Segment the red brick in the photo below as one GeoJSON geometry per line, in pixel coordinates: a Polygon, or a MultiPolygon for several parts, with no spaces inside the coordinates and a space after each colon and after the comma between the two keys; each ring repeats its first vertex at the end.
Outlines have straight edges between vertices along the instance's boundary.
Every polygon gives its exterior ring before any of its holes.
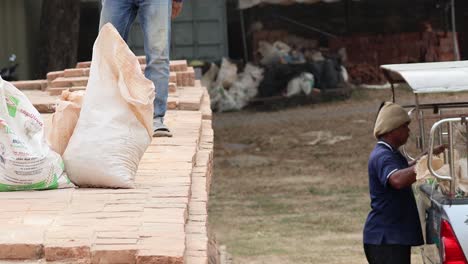
{"type": "Polygon", "coordinates": [[[80,245],[80,243],[61,243],[63,244],[50,245],[46,245],[44,251],[44,256],[47,261],[60,261],[67,260],[88,259],[92,258],[91,257],[90,245],[80,245]]]}
{"type": "Polygon", "coordinates": [[[76,68],[74,69],[68,69],[64,70],[64,77],[81,77],[86,76],[86,69],[90,69],[88,68],[76,68]]]}
{"type": "Polygon", "coordinates": [[[169,82],[173,83],[177,83],[177,73],[175,72],[170,72],[169,81],[169,82]]]}
{"type": "Polygon", "coordinates": [[[11,82],[14,86],[20,90],[45,90],[47,87],[47,80],[29,80],[25,81],[15,81],[11,82]]]}
{"type": "Polygon", "coordinates": [[[74,87],[66,87],[48,88],[46,91],[50,94],[48,95],[54,96],[61,95],[63,91],[68,90],[71,92],[83,90],[86,90],[86,87],[84,86],[76,86],[74,87]]]}
{"type": "Polygon", "coordinates": [[[22,260],[33,259],[41,259],[43,252],[43,248],[41,244],[0,244],[0,259],[22,260]]]}
{"type": "Polygon", "coordinates": [[[89,61],[85,62],[78,62],[76,66],[76,68],[90,68],[91,64],[91,62],[89,61]]]}
{"type": "Polygon", "coordinates": [[[51,72],[47,73],[47,80],[49,83],[56,79],[56,78],[60,77],[64,77],[64,71],[53,71],[55,72],[51,72]]]}
{"type": "Polygon", "coordinates": [[[88,81],[88,77],[72,77],[68,78],[64,77],[60,77],[51,82],[50,87],[52,88],[65,87],[82,86],[86,86],[88,81]]]}
{"type": "Polygon", "coordinates": [[[22,225],[13,225],[11,226],[7,225],[2,227],[2,231],[0,234],[0,259],[38,259],[42,257],[43,251],[44,233],[44,229],[39,227],[30,227],[22,225]]]}
{"type": "Polygon", "coordinates": [[[171,61],[170,66],[170,71],[176,72],[180,72],[187,71],[187,61],[185,60],[177,60],[175,61],[171,61]]]}
{"type": "Polygon", "coordinates": [[[177,87],[176,83],[170,82],[169,85],[169,89],[168,87],[169,93],[175,93],[177,91],[177,87]]]}
{"type": "Polygon", "coordinates": [[[136,258],[137,250],[136,246],[118,245],[97,245],[92,248],[91,255],[91,263],[96,264],[131,264],[136,263],[136,258]]]}

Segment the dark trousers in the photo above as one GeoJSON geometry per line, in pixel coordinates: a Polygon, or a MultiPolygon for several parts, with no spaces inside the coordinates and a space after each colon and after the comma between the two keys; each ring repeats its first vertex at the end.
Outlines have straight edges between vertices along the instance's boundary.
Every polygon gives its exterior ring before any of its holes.
{"type": "Polygon", "coordinates": [[[378,245],[364,244],[364,248],[365,254],[369,264],[411,264],[411,246],[401,245],[378,245]]]}

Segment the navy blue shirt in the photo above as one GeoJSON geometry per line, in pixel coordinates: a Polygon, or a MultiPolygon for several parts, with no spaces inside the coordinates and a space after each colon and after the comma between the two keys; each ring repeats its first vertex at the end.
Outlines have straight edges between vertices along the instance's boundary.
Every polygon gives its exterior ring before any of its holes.
{"type": "Polygon", "coordinates": [[[370,198],[371,198],[371,210],[366,221],[364,229],[364,243],[376,245],[391,244],[415,246],[423,244],[423,240],[420,223],[415,200],[411,186],[398,190],[393,188],[388,181],[389,177],[398,170],[408,168],[409,166],[407,160],[397,149],[395,150],[388,144],[382,141],[379,141],[370,155],[368,166],[370,198]]]}

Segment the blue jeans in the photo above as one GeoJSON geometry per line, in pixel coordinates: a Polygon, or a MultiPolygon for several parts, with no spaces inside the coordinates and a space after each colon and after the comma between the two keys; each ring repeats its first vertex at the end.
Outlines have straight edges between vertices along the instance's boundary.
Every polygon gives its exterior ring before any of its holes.
{"type": "Polygon", "coordinates": [[[169,61],[171,20],[172,0],[102,0],[102,8],[99,29],[110,21],[117,30],[125,41],[127,41],[129,32],[137,14],[142,28],[144,39],[144,47],[147,64],[144,75],[154,83],[156,91],[156,96],[154,102],[154,117],[163,120],[166,111],[167,105],[169,74],[169,61]]]}

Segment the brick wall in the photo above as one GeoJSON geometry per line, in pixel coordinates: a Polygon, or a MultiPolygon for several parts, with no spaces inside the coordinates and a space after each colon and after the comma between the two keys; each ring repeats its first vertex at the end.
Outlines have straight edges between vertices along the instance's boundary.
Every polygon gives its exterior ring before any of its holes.
{"type": "Polygon", "coordinates": [[[421,62],[447,61],[454,60],[452,38],[452,33],[438,32],[433,32],[413,33],[404,33],[380,35],[355,35],[348,37],[342,37],[330,40],[329,44],[330,50],[336,50],[342,47],[346,47],[349,64],[362,64],[364,63],[377,66],[384,64],[400,63],[421,62]]]}

